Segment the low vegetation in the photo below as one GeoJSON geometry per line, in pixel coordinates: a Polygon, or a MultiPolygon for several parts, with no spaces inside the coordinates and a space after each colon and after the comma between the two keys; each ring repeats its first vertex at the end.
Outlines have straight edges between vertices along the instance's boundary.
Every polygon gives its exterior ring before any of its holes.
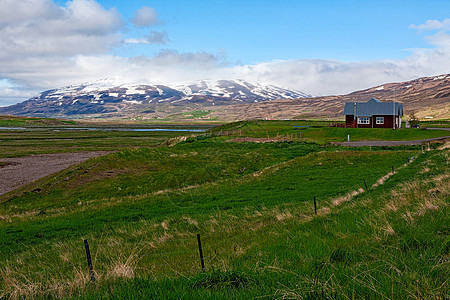
{"type": "MultiPolygon", "coordinates": [[[[273,122],[260,121],[229,124],[205,134],[180,139],[170,146],[130,148],[88,161],[38,181],[0,199],[0,255],[0,298],[79,298],[83,299],[146,298],[269,298],[292,299],[335,298],[442,299],[450,297],[448,283],[449,236],[448,213],[450,177],[448,172],[449,154],[445,148],[422,152],[420,146],[397,148],[350,149],[329,145],[330,141],[343,139],[348,129],[331,127],[319,122],[273,122]],[[301,138],[269,143],[236,143],[225,141],[238,136],[291,135],[300,131],[306,135],[301,138]],[[94,282],[87,268],[83,239],[89,240],[94,270],[94,282]],[[201,236],[206,271],[201,270],[196,234],[201,236]]],[[[433,130],[372,131],[377,139],[402,139],[435,134],[433,130]]],[[[362,139],[370,131],[350,130],[353,137],[362,139]]],[[[98,149],[102,144],[91,143],[90,149],[98,149]]],[[[76,141],[77,132],[67,132],[67,139],[72,133],[76,141]]],[[[39,147],[28,144],[28,152],[39,147]]],[[[126,142],[126,137],[115,140],[126,142]]]]}
{"type": "Polygon", "coordinates": [[[36,126],[59,125],[75,125],[78,123],[75,121],[67,120],[63,120],[51,118],[26,117],[10,116],[0,116],[0,127],[21,126],[36,126]]]}
{"type": "MultiPolygon", "coordinates": [[[[182,126],[174,124],[162,125],[144,124],[139,124],[134,126],[145,130],[159,128],[167,129],[172,131],[131,131],[132,126],[123,125],[120,127],[114,127],[109,124],[96,124],[93,126],[82,125],[58,126],[45,126],[33,127],[27,126],[21,129],[0,129],[0,158],[5,157],[15,157],[35,154],[88,151],[118,151],[129,148],[157,146],[169,138],[192,135],[192,133],[187,131],[176,131],[180,129],[198,129],[207,130],[212,126],[188,125],[182,126]]],[[[19,126],[17,124],[9,126],[19,126]]]]}

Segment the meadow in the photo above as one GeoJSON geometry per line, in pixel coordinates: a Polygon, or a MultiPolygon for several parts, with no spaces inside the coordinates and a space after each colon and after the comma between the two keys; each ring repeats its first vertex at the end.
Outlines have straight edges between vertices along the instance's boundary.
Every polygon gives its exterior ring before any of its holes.
{"type": "Polygon", "coordinates": [[[48,132],[59,137],[53,142],[39,143],[39,135],[47,132],[22,132],[14,138],[0,138],[6,142],[0,150],[0,157],[71,150],[114,150],[118,152],[93,159],[37,181],[14,192],[0,196],[0,274],[0,298],[69,298],[94,299],[183,298],[188,299],[211,298],[216,299],[241,298],[313,299],[318,298],[398,299],[449,298],[448,284],[450,233],[448,213],[449,195],[449,151],[440,145],[422,153],[420,146],[371,148],[347,148],[331,145],[331,141],[342,141],[349,134],[355,139],[408,140],[447,135],[435,130],[372,130],[336,128],[319,121],[252,121],[228,124],[200,134],[166,133],[155,137],[148,133],[112,132],[48,132]],[[262,137],[287,135],[286,141],[266,143],[235,143],[226,140],[243,136],[262,137]],[[88,272],[84,241],[89,240],[94,272],[92,278],[88,272]],[[205,267],[202,272],[196,234],[201,236],[205,267]]]}

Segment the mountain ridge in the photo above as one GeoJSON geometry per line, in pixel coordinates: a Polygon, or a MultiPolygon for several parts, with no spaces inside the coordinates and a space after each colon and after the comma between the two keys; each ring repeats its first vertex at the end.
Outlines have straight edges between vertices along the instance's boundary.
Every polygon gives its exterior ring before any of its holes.
{"type": "Polygon", "coordinates": [[[151,85],[126,83],[118,84],[113,80],[107,79],[75,86],[69,86],[59,89],[48,90],[26,101],[12,106],[0,108],[0,114],[28,116],[70,118],[112,118],[136,117],[146,120],[163,119],[176,120],[193,119],[229,121],[252,119],[291,119],[318,118],[341,119],[345,102],[365,102],[372,98],[376,98],[381,101],[395,101],[403,104],[405,116],[414,112],[418,118],[430,117],[444,119],[450,119],[450,73],[435,76],[423,77],[408,81],[393,83],[388,83],[342,95],[314,97],[299,91],[280,88],[272,85],[253,84],[243,80],[203,80],[195,83],[183,85],[151,85]],[[188,113],[194,111],[203,111],[198,117],[188,113]]]}
{"type": "Polygon", "coordinates": [[[114,80],[105,79],[94,82],[54,89],[45,91],[21,103],[0,109],[0,114],[8,114],[47,117],[61,117],[87,115],[127,116],[131,114],[152,113],[161,110],[166,110],[170,107],[175,107],[174,111],[183,110],[182,107],[193,109],[204,106],[215,106],[276,100],[282,98],[300,98],[311,96],[299,91],[281,88],[271,85],[252,84],[244,80],[204,80],[186,85],[153,85],[126,83],[118,85],[114,80]]]}

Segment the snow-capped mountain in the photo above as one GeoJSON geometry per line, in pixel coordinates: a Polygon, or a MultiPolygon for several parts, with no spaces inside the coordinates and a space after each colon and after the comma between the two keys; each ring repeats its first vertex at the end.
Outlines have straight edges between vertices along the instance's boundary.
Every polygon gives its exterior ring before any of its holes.
{"type": "Polygon", "coordinates": [[[62,88],[45,91],[30,99],[21,103],[7,107],[0,107],[0,114],[7,114],[33,116],[58,117],[81,115],[97,115],[101,114],[114,115],[123,115],[145,113],[153,113],[163,106],[184,107],[197,107],[269,101],[279,99],[305,98],[311,96],[302,92],[268,85],[253,84],[243,80],[205,80],[191,84],[170,86],[162,85],[128,84],[118,84],[113,80],[107,79],[75,86],[69,86],[62,88]]]}

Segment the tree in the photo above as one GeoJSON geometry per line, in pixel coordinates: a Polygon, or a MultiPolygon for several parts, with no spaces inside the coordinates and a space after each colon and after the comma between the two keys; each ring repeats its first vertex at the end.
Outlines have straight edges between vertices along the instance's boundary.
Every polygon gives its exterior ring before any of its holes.
{"type": "Polygon", "coordinates": [[[415,116],[415,112],[412,112],[409,116],[409,121],[408,121],[410,124],[412,128],[414,128],[418,127],[419,120],[418,119],[416,115],[415,116]]]}

